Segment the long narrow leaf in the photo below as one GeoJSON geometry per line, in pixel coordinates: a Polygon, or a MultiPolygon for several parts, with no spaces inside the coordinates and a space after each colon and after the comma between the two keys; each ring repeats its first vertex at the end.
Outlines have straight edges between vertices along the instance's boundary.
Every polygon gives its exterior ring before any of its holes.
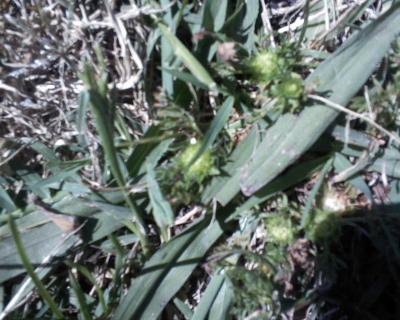
{"type": "Polygon", "coordinates": [[[195,267],[203,258],[206,252],[222,234],[222,230],[217,221],[209,225],[206,223],[210,220],[206,219],[201,222],[191,227],[185,232],[169,242],[156,252],[153,256],[146,264],[142,271],[142,275],[135,279],[127,294],[122,300],[115,313],[113,319],[123,320],[134,319],[156,319],[165,307],[185,282],[195,267]]]}
{"type": "Polygon", "coordinates": [[[0,185],[0,208],[4,208],[9,212],[16,210],[16,207],[10,196],[8,194],[6,190],[0,185]]]}
{"type": "Polygon", "coordinates": [[[26,253],[20,234],[16,225],[13,218],[9,215],[9,222],[10,230],[14,239],[16,246],[22,262],[28,274],[31,278],[37,289],[39,294],[48,305],[56,318],[59,319],[64,319],[62,312],[58,308],[56,304],[50,294],[45,287],[37,275],[26,253]]]}
{"type": "Polygon", "coordinates": [[[211,281],[208,285],[198,305],[195,310],[192,320],[204,320],[209,312],[215,299],[216,298],[221,287],[224,281],[224,274],[218,273],[212,277],[211,281]]]}
{"type": "Polygon", "coordinates": [[[207,149],[211,147],[217,136],[221,130],[222,130],[228,119],[232,110],[234,103],[234,97],[228,97],[225,101],[221,108],[213,120],[209,128],[199,149],[190,161],[189,166],[196,162],[196,161],[207,149]]]}
{"type": "Polygon", "coordinates": [[[153,210],[153,215],[156,222],[159,227],[162,231],[166,229],[173,224],[174,220],[174,215],[171,206],[168,201],[166,201],[156,180],[155,173],[151,165],[147,165],[147,178],[148,192],[150,200],[151,205],[153,210]]]}
{"type": "Polygon", "coordinates": [[[173,49],[175,54],[185,65],[198,80],[204,84],[211,90],[216,90],[216,84],[215,82],[206,70],[184,45],[167,27],[162,24],[158,24],[159,28],[165,38],[169,43],[173,49]]]}
{"type": "MultiPolygon", "coordinates": [[[[103,78],[98,85],[94,69],[90,65],[86,65],[82,77],[86,85],[89,95],[91,108],[95,119],[97,130],[100,136],[105,155],[106,160],[120,188],[125,188],[126,183],[118,160],[113,138],[113,134],[114,128],[112,112],[112,106],[108,99],[106,90],[107,86],[103,78]]],[[[132,226],[134,231],[138,236],[143,246],[143,250],[148,253],[149,247],[144,220],[138,207],[132,200],[129,194],[125,192],[124,194],[127,202],[133,214],[136,221],[132,226]]]]}
{"type": "Polygon", "coordinates": [[[231,305],[234,299],[233,287],[229,279],[225,276],[224,281],[212,305],[208,315],[208,319],[229,319],[229,316],[231,305]]]}

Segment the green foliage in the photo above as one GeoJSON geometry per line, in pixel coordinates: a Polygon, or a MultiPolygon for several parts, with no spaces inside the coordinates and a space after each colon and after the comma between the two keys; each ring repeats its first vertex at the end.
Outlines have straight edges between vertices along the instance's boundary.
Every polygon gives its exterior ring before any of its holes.
{"type": "MultiPolygon", "coordinates": [[[[73,2],[68,9],[58,2],[44,10],[28,4],[20,18],[13,5],[7,14],[5,35],[15,37],[29,27],[30,20],[43,22],[28,32],[27,43],[35,33],[50,46],[55,40],[45,35],[55,28],[63,36],[76,27],[84,39],[74,38],[67,55],[56,50],[54,64],[59,73],[46,80],[62,78],[62,94],[53,101],[73,103],[79,83],[67,83],[78,79],[77,60],[85,59],[82,75],[85,84],[78,107],[60,111],[56,118],[47,109],[39,123],[65,122],[67,129],[48,133],[64,141],[61,148],[58,141],[37,142],[35,137],[26,138],[24,129],[7,133],[22,138],[1,145],[0,210],[0,300],[8,303],[0,312],[0,318],[38,318],[121,319],[245,319],[322,318],[331,313],[333,318],[388,318],[383,299],[395,307],[400,285],[395,281],[400,259],[398,209],[382,204],[377,215],[371,201],[398,203],[400,198],[398,188],[400,151],[395,143],[373,138],[380,133],[353,120],[346,128],[338,111],[313,99],[316,95],[361,112],[375,112],[375,120],[394,133],[399,131],[398,108],[400,87],[399,42],[391,43],[399,34],[400,3],[383,0],[379,10],[372,1],[352,6],[342,12],[335,1],[305,1],[288,21],[270,7],[269,20],[258,0],[209,1],[135,1],[137,16],[132,17],[128,6],[117,1],[100,7],[90,0],[84,8],[73,2]],[[328,200],[324,196],[331,191],[342,191],[361,210],[328,200]],[[49,13],[53,8],[58,12],[53,16],[72,23],[64,31],[49,13]],[[353,310],[346,310],[346,293],[351,294],[353,310]],[[367,282],[369,270],[377,285],[367,282]],[[380,16],[368,22],[370,11],[380,16]],[[354,274],[355,287],[346,288],[354,274]],[[70,233],[59,227],[69,223],[70,233]],[[31,201],[31,193],[40,198],[31,201]],[[335,307],[329,301],[341,301],[335,307]]],[[[14,88],[14,70],[21,64],[0,53],[4,74],[0,80],[3,100],[12,96],[20,104],[38,99],[37,91],[28,100],[29,90],[14,88]]],[[[28,122],[30,112],[26,111],[20,123],[28,122]]],[[[13,38],[4,48],[18,42],[13,38]]]]}

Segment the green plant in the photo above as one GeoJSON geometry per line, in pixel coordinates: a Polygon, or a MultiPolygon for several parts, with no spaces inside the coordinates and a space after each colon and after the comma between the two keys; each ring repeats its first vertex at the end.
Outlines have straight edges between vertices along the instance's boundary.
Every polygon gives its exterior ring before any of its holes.
{"type": "Polygon", "coordinates": [[[0,183],[0,298],[6,305],[0,309],[0,319],[12,318],[155,319],[241,319],[328,318],[398,318],[399,221],[395,204],[400,202],[398,162],[400,158],[397,114],[400,4],[395,1],[364,2],[308,1],[296,4],[297,9],[281,16],[282,8],[266,8],[261,0],[149,1],[107,1],[101,6],[92,0],[81,3],[47,0],[45,7],[35,0],[15,3],[6,1],[1,46],[1,98],[0,131],[7,143],[1,144],[0,183]],[[336,202],[336,196],[324,201],[325,184],[345,194],[355,207],[336,202]],[[345,122],[340,111],[373,125],[372,129],[357,121],[345,122]],[[59,228],[60,222],[77,221],[69,233],[59,228]],[[386,130],[368,118],[373,113],[386,130]],[[378,136],[377,128],[387,136],[378,136]],[[374,283],[367,281],[371,273],[374,283]]]}

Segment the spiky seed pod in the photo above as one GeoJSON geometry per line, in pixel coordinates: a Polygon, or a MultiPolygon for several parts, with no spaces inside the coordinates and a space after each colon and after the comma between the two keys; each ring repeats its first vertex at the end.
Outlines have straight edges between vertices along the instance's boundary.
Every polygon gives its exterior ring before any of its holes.
{"type": "Polygon", "coordinates": [[[247,72],[251,75],[252,79],[257,81],[262,84],[267,85],[278,76],[280,72],[279,65],[280,61],[279,57],[275,52],[269,51],[262,51],[250,59],[247,64],[247,72]]]}
{"type": "Polygon", "coordinates": [[[200,183],[209,175],[213,167],[214,163],[214,158],[211,151],[209,150],[203,153],[194,163],[189,166],[190,163],[198,151],[201,145],[201,142],[198,142],[194,144],[189,144],[183,152],[178,156],[178,160],[177,162],[180,169],[184,170],[185,178],[187,181],[191,181],[195,182],[200,183]]]}

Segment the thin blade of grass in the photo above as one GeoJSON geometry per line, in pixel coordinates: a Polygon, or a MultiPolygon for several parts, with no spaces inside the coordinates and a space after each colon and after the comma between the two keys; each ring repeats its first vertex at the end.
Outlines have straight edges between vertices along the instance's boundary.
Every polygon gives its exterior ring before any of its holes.
{"type": "Polygon", "coordinates": [[[16,225],[13,218],[9,215],[9,227],[19,254],[23,265],[34,284],[39,294],[45,302],[49,307],[54,315],[58,319],[64,319],[62,312],[58,308],[55,302],[37,275],[26,253],[20,234],[16,225]]]}
{"type": "Polygon", "coordinates": [[[135,279],[127,294],[122,300],[115,313],[113,319],[123,320],[132,319],[156,319],[165,307],[184,283],[198,263],[203,259],[205,253],[222,234],[222,230],[216,221],[209,225],[209,219],[204,219],[167,243],[157,251],[147,263],[142,271],[142,275],[135,279]]]}
{"type": "Polygon", "coordinates": [[[86,301],[85,295],[82,290],[77,280],[71,271],[70,273],[69,271],[69,282],[76,296],[79,307],[80,314],[84,320],[92,320],[91,314],[89,310],[89,307],[86,301]]]}
{"type": "Polygon", "coordinates": [[[198,80],[208,87],[210,91],[211,89],[213,92],[216,88],[216,84],[208,72],[190,52],[183,44],[166,26],[162,24],[157,24],[164,37],[169,43],[173,49],[176,56],[181,59],[184,64],[198,80]]]}
{"type": "Polygon", "coordinates": [[[223,283],[214,302],[213,303],[209,312],[208,319],[228,319],[231,308],[234,298],[234,294],[232,285],[229,279],[225,276],[224,282],[223,283]]]}
{"type": "Polygon", "coordinates": [[[323,167],[314,185],[309,194],[303,210],[303,212],[301,220],[301,227],[305,227],[308,223],[310,220],[311,215],[310,215],[312,207],[315,203],[315,200],[318,194],[325,179],[325,178],[332,166],[332,159],[329,159],[323,167]]]}
{"type": "Polygon", "coordinates": [[[217,271],[217,272],[212,278],[201,298],[201,299],[195,310],[193,315],[192,320],[202,320],[206,319],[209,312],[221,288],[225,278],[225,276],[217,271]]]}
{"type": "Polygon", "coordinates": [[[173,224],[174,220],[174,214],[171,206],[168,201],[166,201],[157,182],[156,178],[155,173],[151,165],[148,165],[146,178],[148,187],[148,192],[152,209],[153,216],[158,226],[162,232],[164,240],[167,240],[166,236],[166,232],[169,227],[173,224]]]}
{"type": "MultiPolygon", "coordinates": [[[[171,57],[173,54],[173,47],[165,37],[161,37],[161,67],[166,68],[170,67],[171,57]]],[[[172,96],[174,92],[174,84],[172,75],[162,70],[162,87],[165,91],[168,96],[172,96]]],[[[172,8],[167,8],[164,17],[165,22],[175,31],[174,20],[172,14],[172,8]]],[[[170,0],[160,0],[161,6],[168,7],[170,4],[170,0]]]]}
{"type": "MultiPolygon", "coordinates": [[[[126,184],[121,168],[119,164],[113,138],[113,126],[112,107],[110,104],[107,97],[107,87],[103,82],[103,87],[101,86],[102,80],[98,86],[95,76],[95,72],[93,68],[86,64],[82,75],[88,91],[89,92],[91,109],[95,119],[97,131],[99,133],[106,160],[110,168],[112,173],[120,188],[125,188],[126,184]]],[[[139,209],[133,201],[128,193],[124,192],[127,203],[131,210],[136,221],[133,226],[135,234],[139,237],[145,253],[147,254],[149,250],[149,245],[146,232],[146,225],[139,209]]]]}
{"type": "Polygon", "coordinates": [[[232,110],[234,103],[234,97],[228,97],[214,118],[202,142],[202,144],[189,163],[188,166],[190,166],[196,162],[199,157],[206,151],[211,147],[220,131],[221,131],[228,120],[232,110]]]}

